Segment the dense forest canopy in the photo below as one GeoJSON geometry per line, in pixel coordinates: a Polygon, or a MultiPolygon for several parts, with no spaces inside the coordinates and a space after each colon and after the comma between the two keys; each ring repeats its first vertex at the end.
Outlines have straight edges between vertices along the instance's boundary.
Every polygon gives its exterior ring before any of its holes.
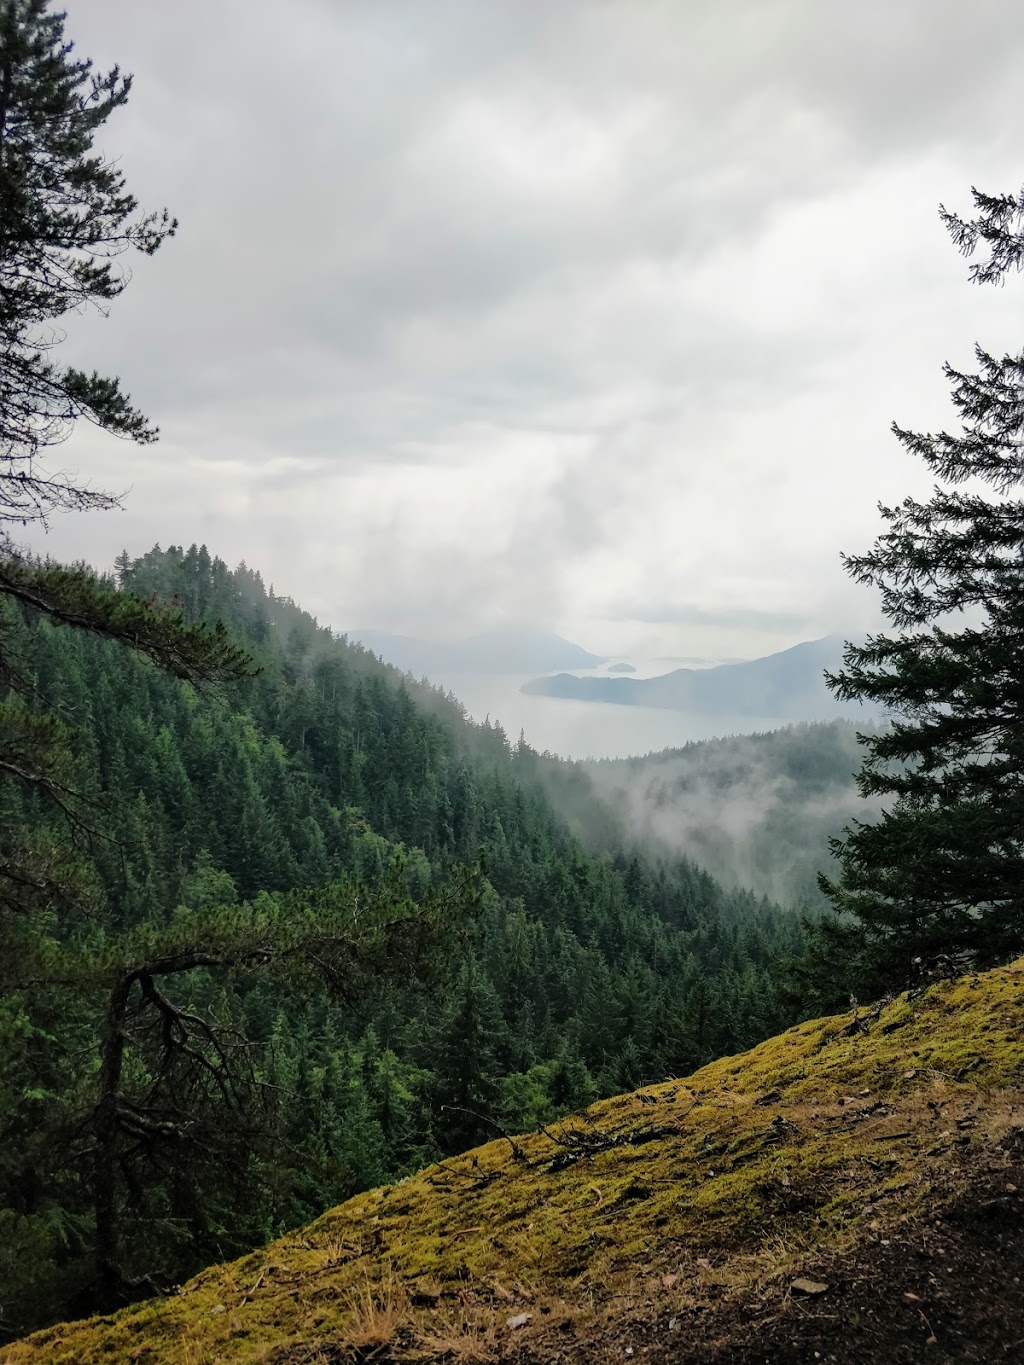
{"type": "Polygon", "coordinates": [[[742,890],[726,891],[686,857],[647,857],[622,838],[595,855],[572,833],[543,784],[543,759],[493,726],[471,724],[456,700],[400,674],[322,626],[243,565],[236,571],[194,545],[117,559],[119,590],[178,609],[189,626],[220,620],[259,670],[200,691],[111,641],[56,627],[44,614],[8,601],[3,622],[41,715],[58,715],[67,763],[83,793],[72,816],[20,785],[0,787],[5,827],[28,830],[40,849],[72,839],[85,904],[77,915],[51,914],[8,960],[3,986],[3,1233],[0,1265],[12,1328],[94,1302],[97,1192],[94,1156],[103,1097],[104,1032],[119,983],[126,983],[119,1099],[124,1119],[115,1135],[114,1207],[123,1296],[131,1282],[156,1283],[256,1242],[353,1192],[505,1129],[513,1130],[758,1041],[793,1017],[779,985],[778,962],[802,948],[798,917],[742,890]],[[344,922],[354,958],[326,974],[298,960],[302,925],[344,922]],[[146,1125],[176,1123],[189,1113],[189,1138],[161,1143],[146,1125]],[[354,929],[350,912],[362,897],[379,934],[354,929]]]}

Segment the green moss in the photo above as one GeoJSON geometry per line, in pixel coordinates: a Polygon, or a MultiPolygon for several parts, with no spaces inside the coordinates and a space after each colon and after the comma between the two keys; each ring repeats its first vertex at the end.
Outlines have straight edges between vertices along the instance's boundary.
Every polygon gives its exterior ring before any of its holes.
{"type": "Polygon", "coordinates": [[[969,1100],[994,1112],[999,1093],[1019,1086],[1024,1068],[1024,962],[987,974],[933,987],[918,997],[904,995],[853,1020],[850,1014],[803,1024],[739,1057],[719,1060],[689,1077],[599,1104],[555,1131],[564,1146],[539,1133],[519,1140],[527,1161],[518,1160],[507,1141],[494,1142],[391,1187],[361,1195],[263,1250],[197,1276],[175,1296],[101,1319],[50,1329],[0,1352],[2,1365],[96,1365],[127,1361],[145,1345],[145,1365],[198,1365],[265,1361],[278,1350],[349,1331],[361,1312],[355,1297],[392,1292],[387,1286],[460,1286],[459,1293],[502,1301],[510,1283],[569,1299],[650,1267],[671,1265],[699,1277],[699,1259],[711,1250],[754,1262],[768,1242],[813,1247],[853,1231],[865,1216],[895,1218],[919,1206],[952,1157],[937,1116],[943,1106],[969,1100]],[[598,1149],[561,1169],[551,1169],[573,1152],[573,1134],[586,1136],[598,1149]]]}

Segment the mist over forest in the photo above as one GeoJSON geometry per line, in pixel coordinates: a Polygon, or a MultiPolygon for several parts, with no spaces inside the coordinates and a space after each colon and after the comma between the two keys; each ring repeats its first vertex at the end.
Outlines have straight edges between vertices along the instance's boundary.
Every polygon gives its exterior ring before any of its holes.
{"type": "MultiPolygon", "coordinates": [[[[783,713],[772,730],[725,734],[623,758],[601,753],[575,761],[549,749],[536,758],[537,768],[559,813],[596,853],[613,846],[633,847],[654,858],[686,857],[730,889],[745,889],[783,905],[819,912],[827,905],[817,875],[835,875],[836,865],[828,844],[852,821],[876,820],[886,806],[879,797],[865,799],[854,780],[865,753],[859,736],[878,733],[880,712],[858,708],[858,719],[785,721],[784,713],[812,715],[816,709],[841,709],[827,690],[823,670],[842,666],[842,641],[835,637],[807,643],[768,658],[652,676],[640,684],[593,668],[599,661],[572,644],[525,627],[471,640],[433,645],[359,631],[356,638],[415,681],[459,676],[498,698],[486,685],[489,674],[521,675],[546,652],[548,669],[559,668],[559,656],[587,673],[540,678],[519,689],[529,698],[549,698],[548,727],[557,729],[559,708],[598,706],[602,717],[591,733],[594,745],[620,745],[607,704],[613,698],[625,707],[679,710],[681,730],[701,724],[726,729],[762,713],[783,713]],[[653,696],[639,690],[645,685],[660,688],[653,696]]],[[[532,747],[526,719],[520,743],[532,747]]]]}
{"type": "Polygon", "coordinates": [[[874,727],[837,720],[795,725],[775,731],[692,743],[678,749],[622,760],[601,760],[580,765],[600,803],[620,820],[637,844],[665,855],[685,854],[727,887],[744,887],[777,903],[819,909],[826,903],[817,883],[818,872],[836,873],[828,845],[851,821],[875,818],[885,803],[862,798],[853,780],[864,756],[856,735],[874,727]]]}

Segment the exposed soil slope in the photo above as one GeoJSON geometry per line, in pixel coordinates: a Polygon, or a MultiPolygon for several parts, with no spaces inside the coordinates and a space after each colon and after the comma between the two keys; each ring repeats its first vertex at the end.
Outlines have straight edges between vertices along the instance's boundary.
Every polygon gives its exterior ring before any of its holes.
{"type": "Polygon", "coordinates": [[[255,1254],[197,1276],[175,1295],[104,1318],[49,1329],[0,1352],[3,1365],[215,1364],[318,1365],[347,1361],[461,1360],[714,1362],[1024,1360],[1024,961],[852,1014],[806,1023],[738,1057],[721,1060],[688,1077],[610,1100],[544,1133],[495,1142],[398,1184],[359,1197],[255,1254]]]}

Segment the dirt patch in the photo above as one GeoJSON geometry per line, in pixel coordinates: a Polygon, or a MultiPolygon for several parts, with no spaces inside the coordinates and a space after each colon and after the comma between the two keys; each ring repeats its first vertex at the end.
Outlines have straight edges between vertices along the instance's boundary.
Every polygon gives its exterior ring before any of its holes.
{"type": "Polygon", "coordinates": [[[870,1233],[845,1255],[815,1256],[803,1264],[801,1277],[825,1289],[805,1294],[792,1290],[793,1275],[782,1283],[634,1315],[609,1323],[595,1338],[560,1343],[552,1336],[508,1357],[519,1365],[604,1365],[631,1360],[649,1365],[867,1365],[915,1365],[919,1362],[976,1362],[981,1365],[1024,1360],[1024,1144],[1018,1131],[1003,1146],[968,1156],[946,1190],[936,1193],[929,1213],[870,1233]]]}

